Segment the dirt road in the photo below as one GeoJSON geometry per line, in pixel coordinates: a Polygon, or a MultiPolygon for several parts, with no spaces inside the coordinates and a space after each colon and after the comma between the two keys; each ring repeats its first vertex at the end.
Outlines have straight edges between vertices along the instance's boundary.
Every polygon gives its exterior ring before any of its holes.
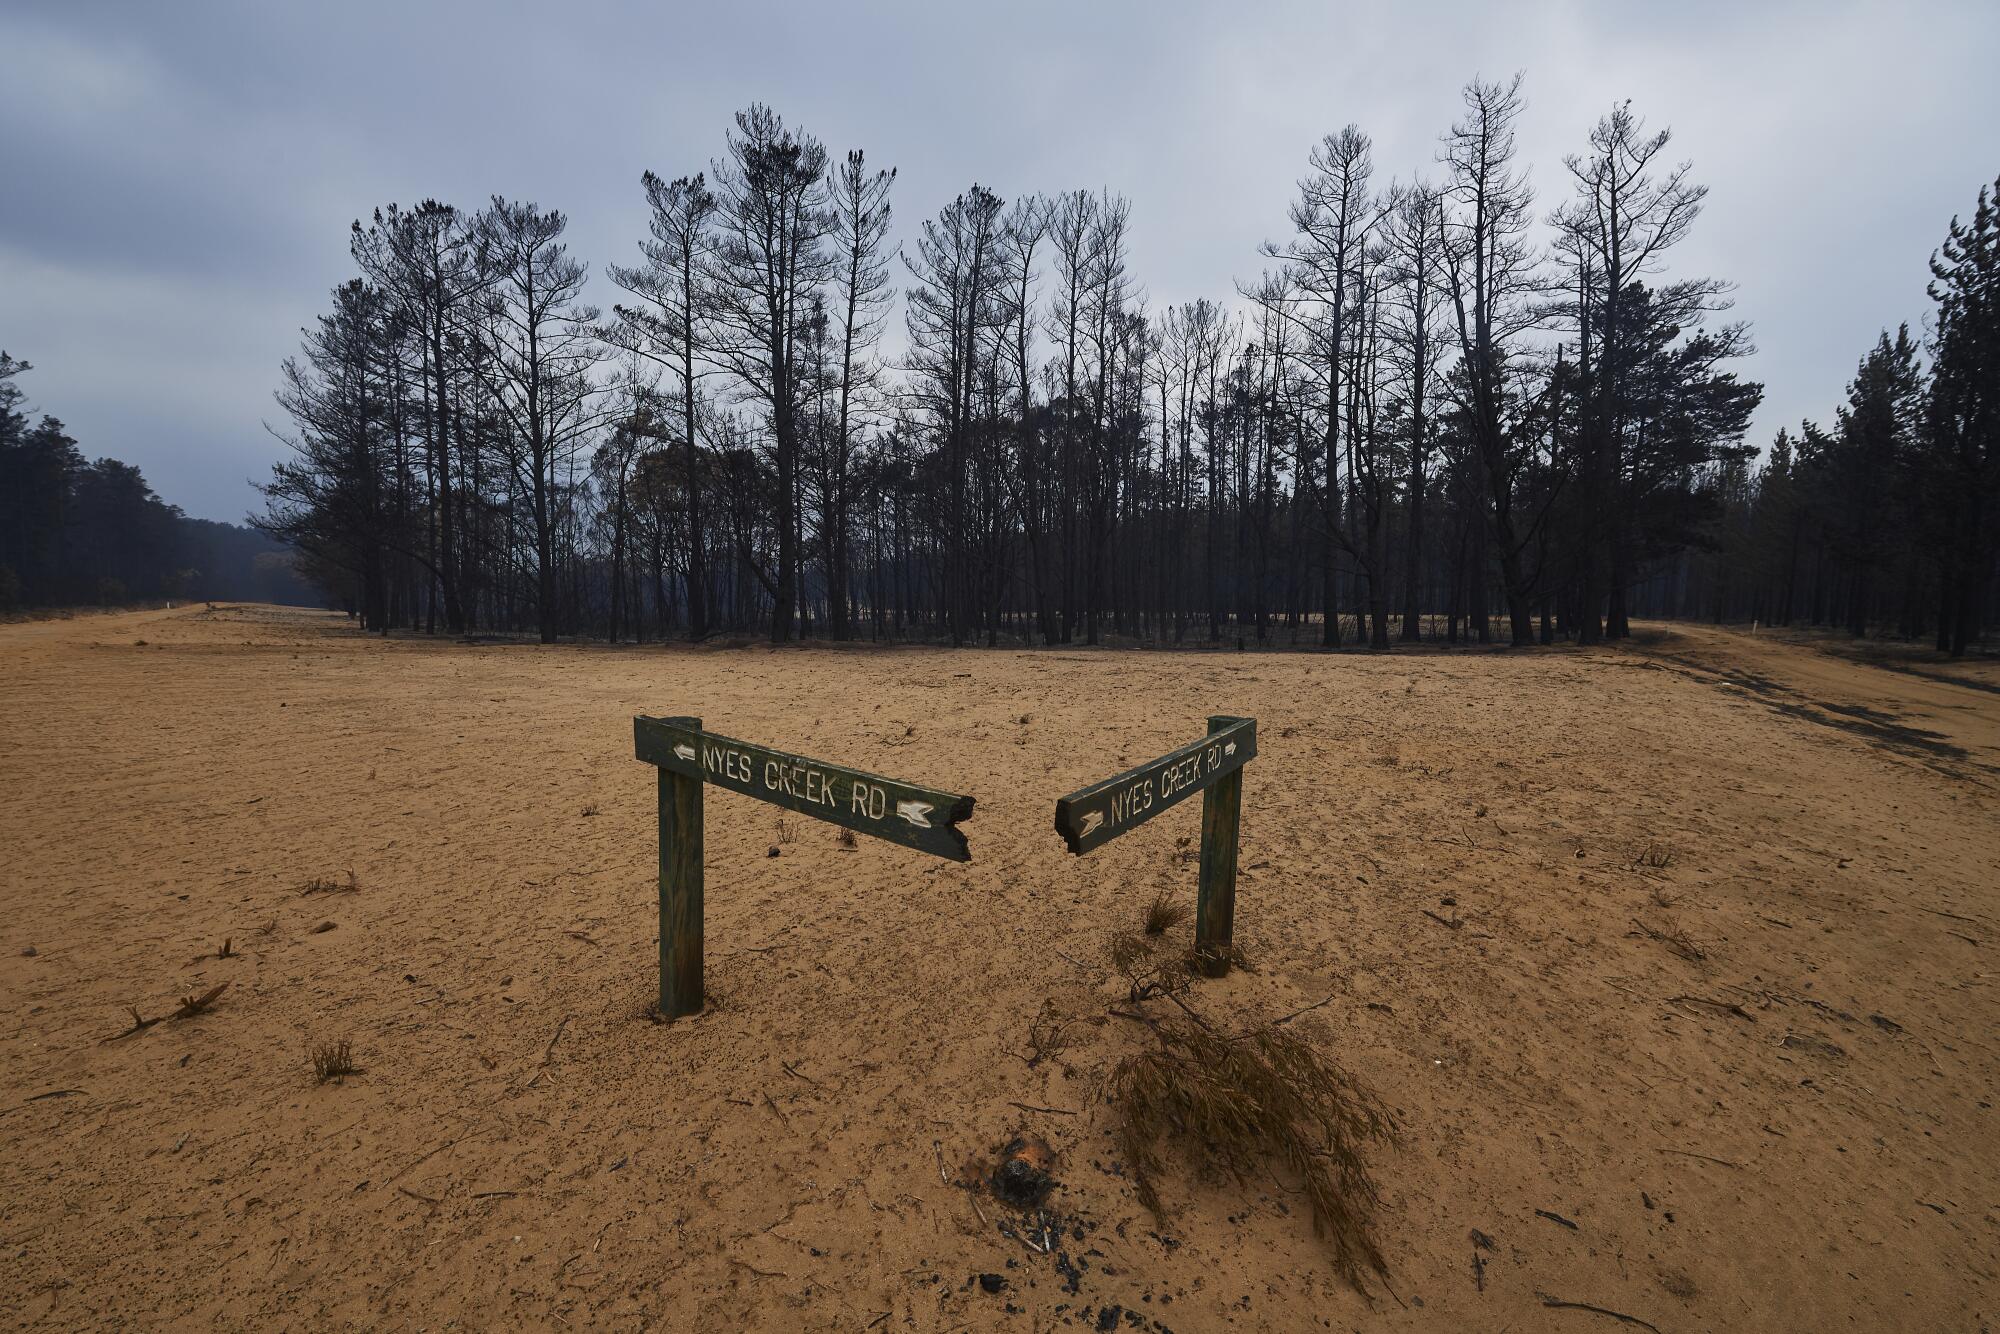
{"type": "Polygon", "coordinates": [[[725,1329],[1607,1329],[1709,1330],[1984,1329],[2000,1321],[2000,968],[2000,689],[1976,669],[1953,679],[1719,631],[1657,630],[1627,649],[1448,656],[607,648],[369,640],[322,613],[227,606],[0,627],[0,990],[10,1021],[0,1039],[0,1310],[11,1325],[725,1329]],[[1193,900],[1195,802],[1080,860],[1049,828],[1054,797],[1194,738],[1211,712],[1257,716],[1260,756],[1245,772],[1238,936],[1252,968],[1194,989],[1203,1012],[1246,1024],[1331,999],[1296,1021],[1396,1109],[1404,1137],[1375,1160],[1388,1279],[1364,1297],[1338,1282],[1287,1180],[1173,1180],[1165,1223],[1141,1209],[1108,1138],[1099,1080],[1145,1033],[1110,1013],[1125,994],[1105,950],[1163,888],[1193,900]],[[644,1016],[655,985],[653,771],[631,759],[631,715],[692,712],[729,735],[977,795],[970,866],[934,861],[721,792],[707,804],[709,1013],[666,1027],[644,1016]],[[940,1176],[1025,1128],[1055,1144],[1065,1264],[1001,1233],[1007,1215],[940,1176]],[[363,1073],[315,1084],[308,1048],[350,1038],[363,1073]],[[1028,1062],[1038,1016],[1069,1040],[1057,1059],[1028,1062]],[[129,1030],[226,981],[210,1011],[129,1030]]]}

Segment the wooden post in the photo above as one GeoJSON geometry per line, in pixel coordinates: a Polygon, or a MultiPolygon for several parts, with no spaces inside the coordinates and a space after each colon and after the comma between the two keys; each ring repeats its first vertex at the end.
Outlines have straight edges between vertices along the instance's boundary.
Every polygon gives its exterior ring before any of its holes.
{"type": "MultiPolygon", "coordinates": [[[[1225,976],[1229,969],[1233,935],[1233,915],[1237,865],[1242,769],[1238,767],[1204,790],[1203,799],[1195,953],[1203,974],[1211,978],[1225,976]]],[[[1210,716],[1207,729],[1211,735],[1241,721],[1229,716],[1210,716]]]]}
{"type": "MultiPolygon", "coordinates": [[[[660,1015],[667,1020],[701,1012],[704,1001],[704,895],[703,782],[663,767],[658,770],[660,1015]]],[[[678,718],[669,721],[700,730],[700,719],[678,718]]]]}

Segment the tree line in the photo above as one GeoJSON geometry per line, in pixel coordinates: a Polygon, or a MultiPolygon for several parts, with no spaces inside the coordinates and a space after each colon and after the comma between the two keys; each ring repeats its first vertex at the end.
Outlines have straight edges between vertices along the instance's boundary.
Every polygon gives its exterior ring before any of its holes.
{"type": "Polygon", "coordinates": [[[301,603],[313,601],[313,590],[294,572],[292,554],[262,534],[240,526],[191,518],[159,499],[136,467],[109,457],[88,460],[61,420],[45,413],[33,421],[20,379],[33,365],[0,350],[0,612],[37,607],[123,604],[161,599],[224,598],[301,603]]]}
{"type": "Polygon", "coordinates": [[[2000,181],[1980,189],[1971,220],[1952,219],[1944,243],[1930,260],[1928,335],[1919,341],[1905,324],[1882,334],[1862,358],[1829,428],[1808,421],[1778,434],[1760,468],[1731,465],[1716,480],[1721,509],[1706,546],[1656,570],[1643,596],[1649,610],[1661,615],[1836,626],[1858,636],[1879,632],[1910,640],[1931,637],[1938,651],[1961,656],[1980,636],[1994,599],[1995,542],[1991,526],[2000,507],[2000,181]]]}
{"type": "Polygon", "coordinates": [[[1633,614],[1741,616],[1929,629],[1949,607],[1954,639],[1976,637],[1994,569],[1982,505],[1994,493],[1990,208],[1940,252],[1928,363],[1905,335],[1831,431],[1782,436],[1763,463],[1743,436],[1763,389],[1734,369],[1753,349],[1721,279],[1674,273],[1673,256],[1700,216],[1706,190],[1626,103],[1586,130],[1555,201],[1537,201],[1515,143],[1520,77],[1470,83],[1431,164],[1385,181],[1366,133],[1351,125],[1316,144],[1258,274],[1226,294],[1153,309],[1130,264],[1131,204],[1108,188],[1006,197],[976,183],[894,240],[894,170],[828,147],[761,104],[739,113],[706,171],[642,178],[648,233],[601,271],[609,309],[585,301],[590,267],[568,249],[562,212],[498,196],[473,212],[436,201],[380,208],[349,235],[356,270],[286,364],[279,394],[291,456],[273,470],[262,527],[297,547],[369,626],[609,636],[928,637],[963,643],[1412,641],[1594,642],[1627,634],[1633,614]]]}

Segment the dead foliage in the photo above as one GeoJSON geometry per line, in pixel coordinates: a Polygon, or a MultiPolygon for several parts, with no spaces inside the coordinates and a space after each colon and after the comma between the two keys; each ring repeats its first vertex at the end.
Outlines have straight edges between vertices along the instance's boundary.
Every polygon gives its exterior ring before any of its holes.
{"type": "Polygon", "coordinates": [[[597,816],[600,812],[599,804],[595,802],[584,804],[580,811],[580,816],[585,818],[597,816]]]}
{"type": "Polygon", "coordinates": [[[316,876],[303,883],[299,892],[303,895],[334,893],[356,893],[359,888],[355,874],[350,868],[344,881],[330,877],[316,876]]]}
{"type": "Polygon", "coordinates": [[[1315,1232],[1330,1245],[1338,1272],[1360,1291],[1364,1268],[1386,1275],[1386,1263],[1371,1234],[1370,1218],[1380,1196],[1362,1156],[1366,1144],[1393,1140],[1397,1129],[1386,1109],[1328,1056],[1273,1022],[1232,1037],[1220,1033],[1183,1004],[1180,1013],[1160,1019],[1143,1016],[1156,1045],[1121,1061],[1108,1078],[1106,1096],[1116,1115],[1115,1133],[1141,1202],[1160,1219],[1166,1216],[1158,1185],[1167,1167],[1168,1146],[1203,1173],[1228,1173],[1240,1184],[1273,1159],[1298,1178],[1311,1207],[1315,1232]]]}
{"type": "Polygon", "coordinates": [[[1037,1017],[1030,1026],[1029,1037],[1030,1056],[1025,1060],[1029,1068],[1035,1068],[1045,1061],[1059,1062],[1062,1055],[1072,1044],[1071,1021],[1066,1019],[1054,1002],[1045,1000],[1037,1017]]]}
{"type": "Polygon", "coordinates": [[[788,818],[780,817],[775,822],[776,842],[781,845],[788,845],[794,841],[795,833],[794,825],[788,818]]]}
{"type": "Polygon", "coordinates": [[[858,841],[853,830],[841,827],[836,836],[836,845],[843,850],[854,850],[857,846],[858,841]]]}
{"type": "Polygon", "coordinates": [[[1146,1012],[1114,1009],[1113,1014],[1145,1024],[1157,1045],[1121,1061],[1106,1079],[1105,1100],[1114,1110],[1116,1134],[1142,1204],[1164,1219],[1158,1183],[1166,1165],[1167,1141],[1205,1173],[1228,1172],[1241,1184],[1254,1169],[1274,1159],[1298,1175],[1312,1208],[1315,1232],[1330,1243],[1341,1275],[1360,1289],[1363,1267],[1386,1274],[1385,1263],[1369,1232],[1369,1218],[1379,1196],[1360,1154],[1365,1143],[1394,1139],[1395,1122],[1373,1095],[1305,1039],[1282,1030],[1287,1023],[1331,1000],[1332,996],[1233,1036],[1221,1033],[1185,999],[1200,965],[1192,951],[1163,948],[1161,939],[1134,932],[1114,933],[1107,947],[1111,964],[1127,980],[1133,1005],[1164,998],[1179,1012],[1160,1018],[1146,1012]]]}
{"type": "Polygon", "coordinates": [[[314,1046],[309,1053],[317,1082],[322,1084],[346,1076],[361,1073],[361,1069],[354,1061],[351,1041],[347,1040],[337,1042],[321,1043],[314,1046]]]}
{"type": "Polygon", "coordinates": [[[1689,961],[1701,961],[1706,957],[1705,953],[1674,917],[1666,916],[1661,919],[1662,925],[1656,927],[1636,918],[1632,919],[1635,927],[1645,936],[1662,944],[1673,953],[1689,961]]]}
{"type": "Polygon", "coordinates": [[[178,1007],[169,1017],[177,1020],[191,1018],[207,1012],[228,988],[230,984],[224,981],[198,997],[192,994],[182,997],[178,1007]]]}
{"type": "Polygon", "coordinates": [[[1154,898],[1145,913],[1143,927],[1144,933],[1149,936],[1160,936],[1188,921],[1192,914],[1191,910],[1184,901],[1177,900],[1162,892],[1154,898]]]}
{"type": "MultiPolygon", "coordinates": [[[[1141,932],[1119,932],[1112,935],[1107,952],[1112,968],[1129,982],[1128,999],[1135,1003],[1159,996],[1173,997],[1186,990],[1195,978],[1205,972],[1200,950],[1167,947],[1165,935],[1148,935],[1141,932]]],[[[1250,957],[1233,943],[1207,952],[1214,957],[1209,962],[1254,972],[1250,957]]]]}
{"type": "Polygon", "coordinates": [[[1674,854],[1671,846],[1649,842],[1634,858],[1634,865],[1657,870],[1664,870],[1671,866],[1674,860],[1674,854]]]}
{"type": "Polygon", "coordinates": [[[1128,998],[1135,1003],[1160,995],[1177,993],[1186,989],[1197,973],[1192,954],[1160,949],[1159,940],[1136,932],[1121,932],[1114,935],[1109,946],[1109,958],[1114,970],[1127,980],[1129,987],[1128,998]]]}

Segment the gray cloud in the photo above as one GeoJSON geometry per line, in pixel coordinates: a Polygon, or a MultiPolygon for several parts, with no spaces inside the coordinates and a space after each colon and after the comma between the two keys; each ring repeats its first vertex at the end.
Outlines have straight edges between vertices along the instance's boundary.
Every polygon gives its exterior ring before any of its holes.
{"type": "Polygon", "coordinates": [[[1547,211],[1567,187],[1561,159],[1612,102],[1629,97],[1712,189],[1708,210],[1675,266],[1732,279],[1761,351],[1747,371],[1769,385],[1755,438],[1806,416],[1826,418],[1875,331],[1924,314],[1925,259],[1951,217],[2000,171],[1992,134],[2000,102],[1986,59],[2000,44],[2000,8],[1984,3],[1622,6],[1441,3],[1418,6],[1080,4],[952,5],[349,4],[308,13],[275,5],[10,4],[0,22],[0,346],[38,363],[27,384],[35,404],[64,418],[86,449],[137,462],[165,497],[205,517],[241,518],[279,446],[263,431],[279,362],[349,269],[345,224],[387,200],[531,198],[571,214],[573,248],[595,265],[631,259],[644,223],[636,180],[644,168],[676,175],[706,166],[735,108],[761,98],[826,141],[898,167],[899,234],[976,179],[1004,193],[1106,184],[1134,200],[1133,268],[1154,304],[1219,295],[1258,270],[1257,242],[1282,234],[1286,204],[1312,141],[1352,120],[1374,135],[1383,176],[1428,171],[1466,77],[1528,71],[1522,146],[1547,211]]]}

